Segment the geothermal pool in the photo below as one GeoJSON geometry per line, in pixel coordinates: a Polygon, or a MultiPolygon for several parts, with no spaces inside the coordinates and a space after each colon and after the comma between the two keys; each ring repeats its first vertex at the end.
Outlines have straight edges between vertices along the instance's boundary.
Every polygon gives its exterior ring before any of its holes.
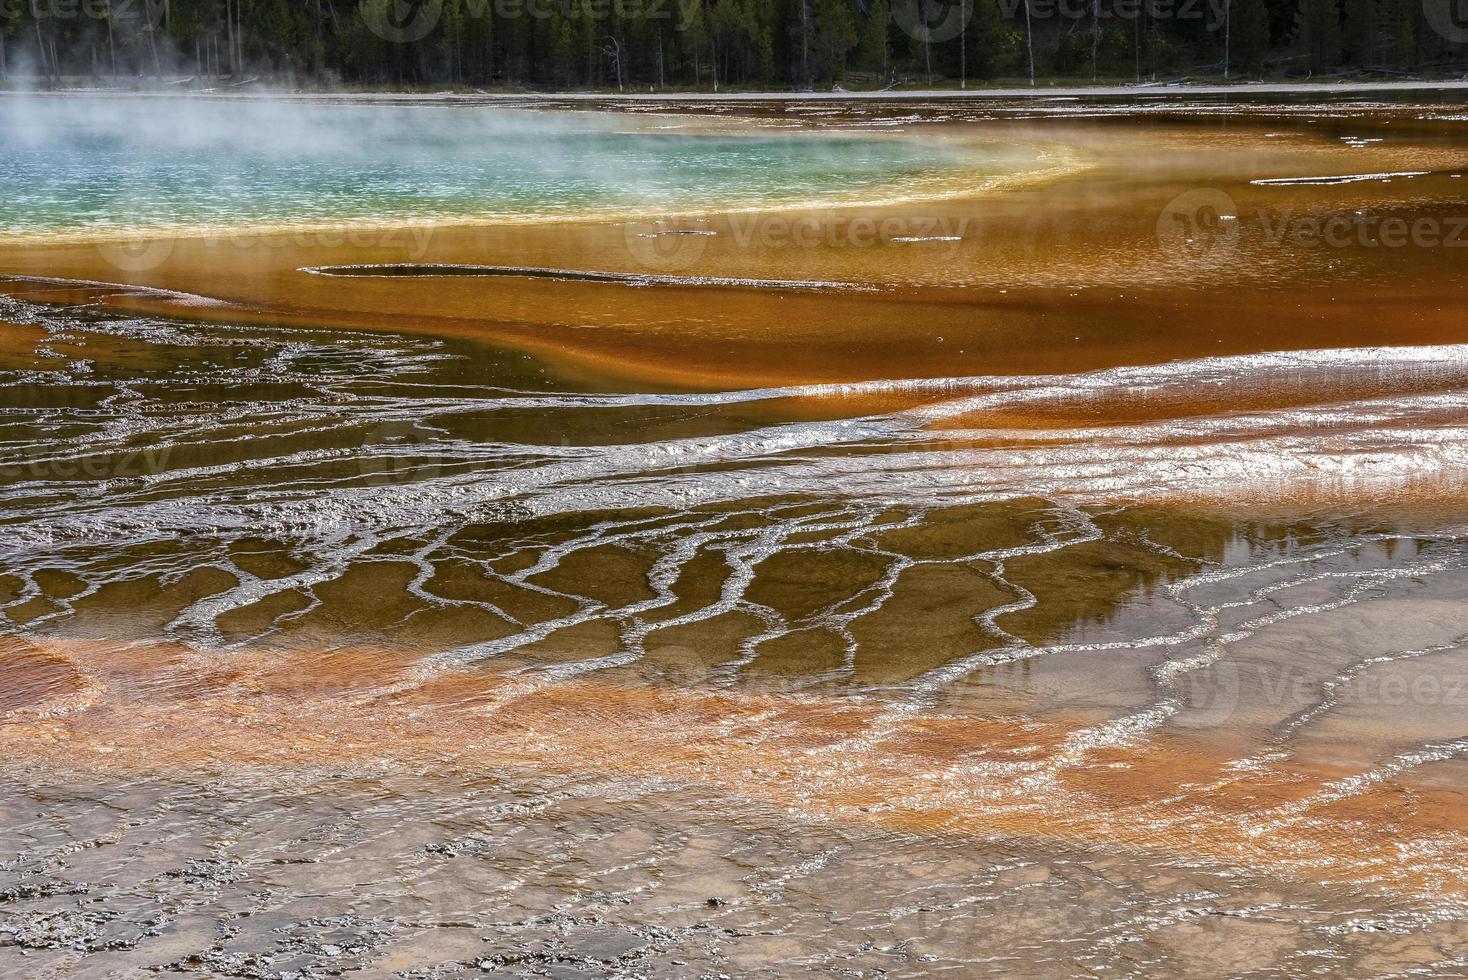
{"type": "Polygon", "coordinates": [[[715,976],[1449,975],[1464,968],[1468,747],[1468,201],[1468,112],[1430,98],[1212,99],[740,101],[0,99],[0,749],[0,970],[13,975],[715,976]]]}
{"type": "MultiPolygon", "coordinates": [[[[7,140],[0,152],[0,228],[5,231],[135,229],[274,223],[313,226],[324,222],[509,221],[594,213],[860,199],[975,171],[976,155],[848,126],[781,139],[781,124],[727,125],[696,119],[647,123],[607,113],[453,108],[429,105],[294,105],[258,100],[232,104],[222,110],[186,100],[163,109],[154,101],[122,98],[47,98],[36,94],[0,102],[7,140]]],[[[1008,154],[998,153],[983,169],[1003,172],[1008,154]]]]}

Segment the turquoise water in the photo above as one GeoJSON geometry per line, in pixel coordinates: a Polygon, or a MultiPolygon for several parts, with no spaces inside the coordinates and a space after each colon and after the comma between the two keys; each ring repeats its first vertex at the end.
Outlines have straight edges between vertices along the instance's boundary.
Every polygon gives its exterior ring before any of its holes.
{"type": "Polygon", "coordinates": [[[0,232],[253,221],[450,218],[742,205],[771,200],[810,200],[909,186],[916,180],[976,168],[974,155],[940,143],[895,137],[772,131],[710,135],[658,131],[659,121],[585,113],[548,113],[509,109],[301,104],[148,99],[0,97],[0,232]]]}

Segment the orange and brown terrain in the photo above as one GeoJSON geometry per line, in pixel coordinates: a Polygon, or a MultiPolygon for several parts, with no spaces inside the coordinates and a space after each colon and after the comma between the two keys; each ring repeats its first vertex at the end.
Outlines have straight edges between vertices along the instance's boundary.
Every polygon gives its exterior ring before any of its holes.
{"type": "Polygon", "coordinates": [[[19,976],[1081,976],[1457,976],[1468,926],[1468,510],[1468,112],[1421,97],[652,101],[459,100],[408,107],[371,100],[2,100],[18,179],[0,225],[0,748],[10,762],[0,782],[0,970],[19,976]],[[267,121],[280,171],[252,162],[247,144],[267,121]],[[197,123],[234,112],[239,134],[197,123]]]}

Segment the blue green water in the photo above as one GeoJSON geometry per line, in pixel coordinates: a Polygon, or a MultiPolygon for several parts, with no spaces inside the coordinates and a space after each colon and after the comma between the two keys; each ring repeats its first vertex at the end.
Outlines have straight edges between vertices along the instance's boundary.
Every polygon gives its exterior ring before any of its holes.
{"type": "Polygon", "coordinates": [[[918,180],[976,167],[975,157],[945,144],[904,138],[767,130],[706,135],[658,129],[659,121],[596,113],[553,113],[506,109],[199,101],[189,99],[0,97],[0,232],[235,222],[432,219],[745,205],[765,201],[822,199],[906,187],[918,180]]]}

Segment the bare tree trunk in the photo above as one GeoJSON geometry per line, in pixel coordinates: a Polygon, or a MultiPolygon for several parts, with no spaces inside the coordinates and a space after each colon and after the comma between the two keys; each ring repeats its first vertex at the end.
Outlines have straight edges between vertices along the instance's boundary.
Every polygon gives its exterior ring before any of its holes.
{"type": "Polygon", "coordinates": [[[923,42],[925,69],[928,88],[931,88],[933,83],[932,79],[931,58],[931,34],[929,17],[928,0],[921,0],[921,13],[923,28],[923,42]]]}
{"type": "Polygon", "coordinates": [[[1095,82],[1097,78],[1097,64],[1100,33],[1099,22],[1099,6],[1100,0],[1092,0],[1091,58],[1092,66],[1092,81],[1095,82]]]}
{"type": "Polygon", "coordinates": [[[107,0],[107,12],[108,44],[111,75],[115,81],[117,73],[117,69],[113,20],[111,5],[111,0],[107,0]]]}
{"type": "Polygon", "coordinates": [[[1225,0],[1224,27],[1224,54],[1223,73],[1226,81],[1230,76],[1230,69],[1231,13],[1231,0],[1225,0]]]}
{"type": "Polygon", "coordinates": [[[1025,0],[1025,13],[1026,31],[1029,71],[1029,82],[1031,87],[1035,87],[1035,72],[1032,29],[1031,19],[1030,0],[1025,0]]]}
{"type": "Polygon", "coordinates": [[[966,42],[966,31],[968,20],[968,0],[963,0],[960,13],[962,17],[960,39],[960,66],[961,70],[960,81],[960,90],[966,90],[967,69],[966,64],[967,47],[966,42]]]}
{"type": "Polygon", "coordinates": [[[38,17],[34,22],[35,31],[37,42],[38,50],[42,63],[42,72],[48,79],[52,75],[48,64],[47,47],[46,42],[41,29],[41,21],[38,17]]]}
{"type": "Polygon", "coordinates": [[[1140,39],[1141,33],[1140,29],[1142,13],[1139,8],[1138,15],[1134,21],[1134,60],[1135,82],[1140,85],[1140,39]]]}
{"type": "Polygon", "coordinates": [[[612,59],[619,93],[623,91],[621,44],[617,38],[608,35],[609,45],[603,47],[603,53],[612,59]]]}
{"type": "Polygon", "coordinates": [[[704,10],[710,50],[710,61],[712,85],[715,93],[719,92],[719,63],[715,24],[709,0],[705,0],[704,10]]]}
{"type": "Polygon", "coordinates": [[[235,33],[233,12],[233,8],[230,0],[225,0],[226,38],[228,53],[228,60],[232,75],[233,74],[234,58],[234,37],[235,33]]]}
{"type": "Polygon", "coordinates": [[[152,23],[152,0],[142,0],[144,11],[147,21],[146,31],[151,59],[153,63],[156,78],[161,76],[161,63],[155,36],[155,30],[152,23]]]}
{"type": "Polygon", "coordinates": [[[809,6],[809,0],[801,0],[801,40],[802,75],[805,85],[807,92],[813,88],[813,80],[810,69],[809,56],[810,15],[809,6]]]}

